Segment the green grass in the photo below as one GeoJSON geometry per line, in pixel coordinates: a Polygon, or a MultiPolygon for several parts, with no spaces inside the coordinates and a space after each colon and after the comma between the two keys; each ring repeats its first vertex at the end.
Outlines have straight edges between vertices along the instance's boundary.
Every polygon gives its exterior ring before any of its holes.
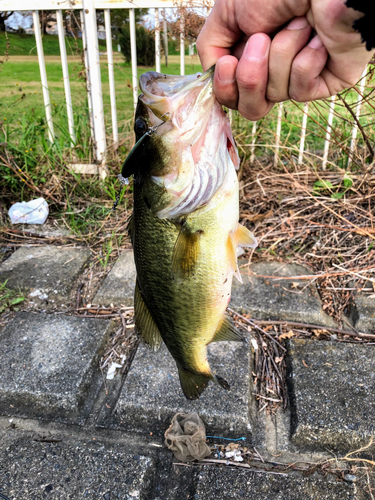
{"type": "MultiPolygon", "coordinates": [[[[8,51],[10,55],[22,55],[26,56],[31,55],[37,55],[36,43],[34,35],[23,34],[7,33],[0,31],[0,55],[4,54],[6,51],[7,45],[9,45],[8,51]]],[[[57,35],[45,35],[42,37],[43,41],[44,56],[55,55],[60,55],[59,41],[57,35]]],[[[65,38],[67,55],[76,55],[78,50],[82,50],[82,40],[67,36],[65,38]]],[[[105,40],[99,40],[99,47],[105,49],[106,44],[105,40]]]]}
{"type": "Polygon", "coordinates": [[[21,292],[18,292],[14,290],[8,289],[6,286],[7,281],[0,283],[0,314],[4,312],[6,309],[11,308],[17,310],[15,306],[21,303],[26,299],[21,292]]]}
{"type": "MultiPolygon", "coordinates": [[[[10,55],[22,55],[26,56],[31,55],[37,55],[36,43],[34,35],[23,34],[7,33],[0,31],[0,55],[5,54],[8,44],[9,46],[8,51],[10,55]]],[[[43,42],[44,55],[60,55],[60,49],[57,35],[46,35],[42,36],[43,42]]],[[[77,51],[82,51],[82,39],[67,36],[65,38],[67,55],[76,55],[77,51]]],[[[169,55],[179,55],[179,40],[169,40],[168,45],[169,55]]],[[[99,48],[106,51],[106,41],[99,39],[99,48]]],[[[113,50],[117,53],[117,42],[113,40],[113,50]]],[[[188,44],[186,43],[186,47],[185,54],[188,55],[188,44]]]]}

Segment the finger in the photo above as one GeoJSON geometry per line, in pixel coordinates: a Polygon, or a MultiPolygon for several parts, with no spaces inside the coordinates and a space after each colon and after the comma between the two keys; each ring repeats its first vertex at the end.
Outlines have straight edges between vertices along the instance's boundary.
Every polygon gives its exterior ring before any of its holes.
{"type": "Polygon", "coordinates": [[[328,54],[319,36],[317,34],[309,43],[295,58],[292,64],[291,72],[290,76],[289,93],[290,98],[300,102],[304,102],[328,97],[337,92],[331,92],[321,74],[327,62],[328,54]]]}
{"type": "Polygon", "coordinates": [[[274,102],[281,102],[289,99],[289,82],[291,69],[293,61],[297,54],[304,48],[308,41],[311,33],[311,28],[306,17],[296,17],[289,23],[287,27],[278,33],[272,41],[270,50],[269,61],[269,76],[267,90],[267,100],[274,102]]]}
{"type": "Polygon", "coordinates": [[[204,71],[209,68],[217,62],[219,58],[225,55],[229,55],[233,46],[241,36],[241,32],[239,28],[235,29],[231,29],[226,21],[222,18],[223,8],[225,12],[225,7],[221,6],[221,0],[217,0],[200,33],[196,43],[198,54],[204,71]]]}
{"type": "Polygon", "coordinates": [[[268,76],[268,59],[271,42],[270,38],[261,32],[250,37],[245,47],[241,58],[237,66],[236,77],[239,95],[238,106],[239,111],[245,118],[256,121],[266,115],[274,105],[266,100],[266,92],[268,76]]]}
{"type": "Polygon", "coordinates": [[[238,97],[238,90],[236,80],[236,71],[238,63],[237,58],[228,55],[220,58],[216,64],[214,82],[214,92],[216,97],[220,103],[232,109],[237,109],[238,97]]]}

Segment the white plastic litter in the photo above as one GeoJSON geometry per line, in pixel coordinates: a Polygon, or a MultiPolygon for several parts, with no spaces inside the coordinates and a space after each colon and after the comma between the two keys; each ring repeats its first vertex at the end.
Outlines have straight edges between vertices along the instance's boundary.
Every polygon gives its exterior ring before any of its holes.
{"type": "Polygon", "coordinates": [[[237,462],[241,462],[243,461],[243,457],[241,455],[241,451],[237,449],[234,450],[225,452],[225,457],[228,458],[233,458],[233,460],[237,462]]]}
{"type": "Polygon", "coordinates": [[[12,224],[26,223],[29,224],[44,224],[49,214],[49,210],[47,202],[43,198],[39,198],[26,202],[19,202],[12,205],[9,210],[9,214],[12,224]]]}
{"type": "Polygon", "coordinates": [[[117,368],[121,368],[122,366],[123,365],[113,362],[112,363],[108,369],[107,375],[106,378],[107,380],[111,380],[114,378],[115,374],[117,368]]]}

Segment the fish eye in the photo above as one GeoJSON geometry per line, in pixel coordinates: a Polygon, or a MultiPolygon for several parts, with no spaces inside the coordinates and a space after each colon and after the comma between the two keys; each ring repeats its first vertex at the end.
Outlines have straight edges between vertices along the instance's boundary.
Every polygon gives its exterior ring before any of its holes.
{"type": "Polygon", "coordinates": [[[136,134],[138,135],[142,135],[146,132],[147,128],[148,128],[146,123],[143,119],[139,118],[135,121],[134,129],[136,134]]]}

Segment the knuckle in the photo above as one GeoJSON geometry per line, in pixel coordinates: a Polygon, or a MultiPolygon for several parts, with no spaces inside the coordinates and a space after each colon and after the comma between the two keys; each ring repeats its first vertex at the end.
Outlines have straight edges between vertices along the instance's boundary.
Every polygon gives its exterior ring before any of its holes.
{"type": "Polygon", "coordinates": [[[236,75],[237,79],[238,87],[248,92],[253,92],[258,91],[261,86],[262,82],[258,79],[256,78],[252,75],[249,75],[240,73],[236,75]]]}

